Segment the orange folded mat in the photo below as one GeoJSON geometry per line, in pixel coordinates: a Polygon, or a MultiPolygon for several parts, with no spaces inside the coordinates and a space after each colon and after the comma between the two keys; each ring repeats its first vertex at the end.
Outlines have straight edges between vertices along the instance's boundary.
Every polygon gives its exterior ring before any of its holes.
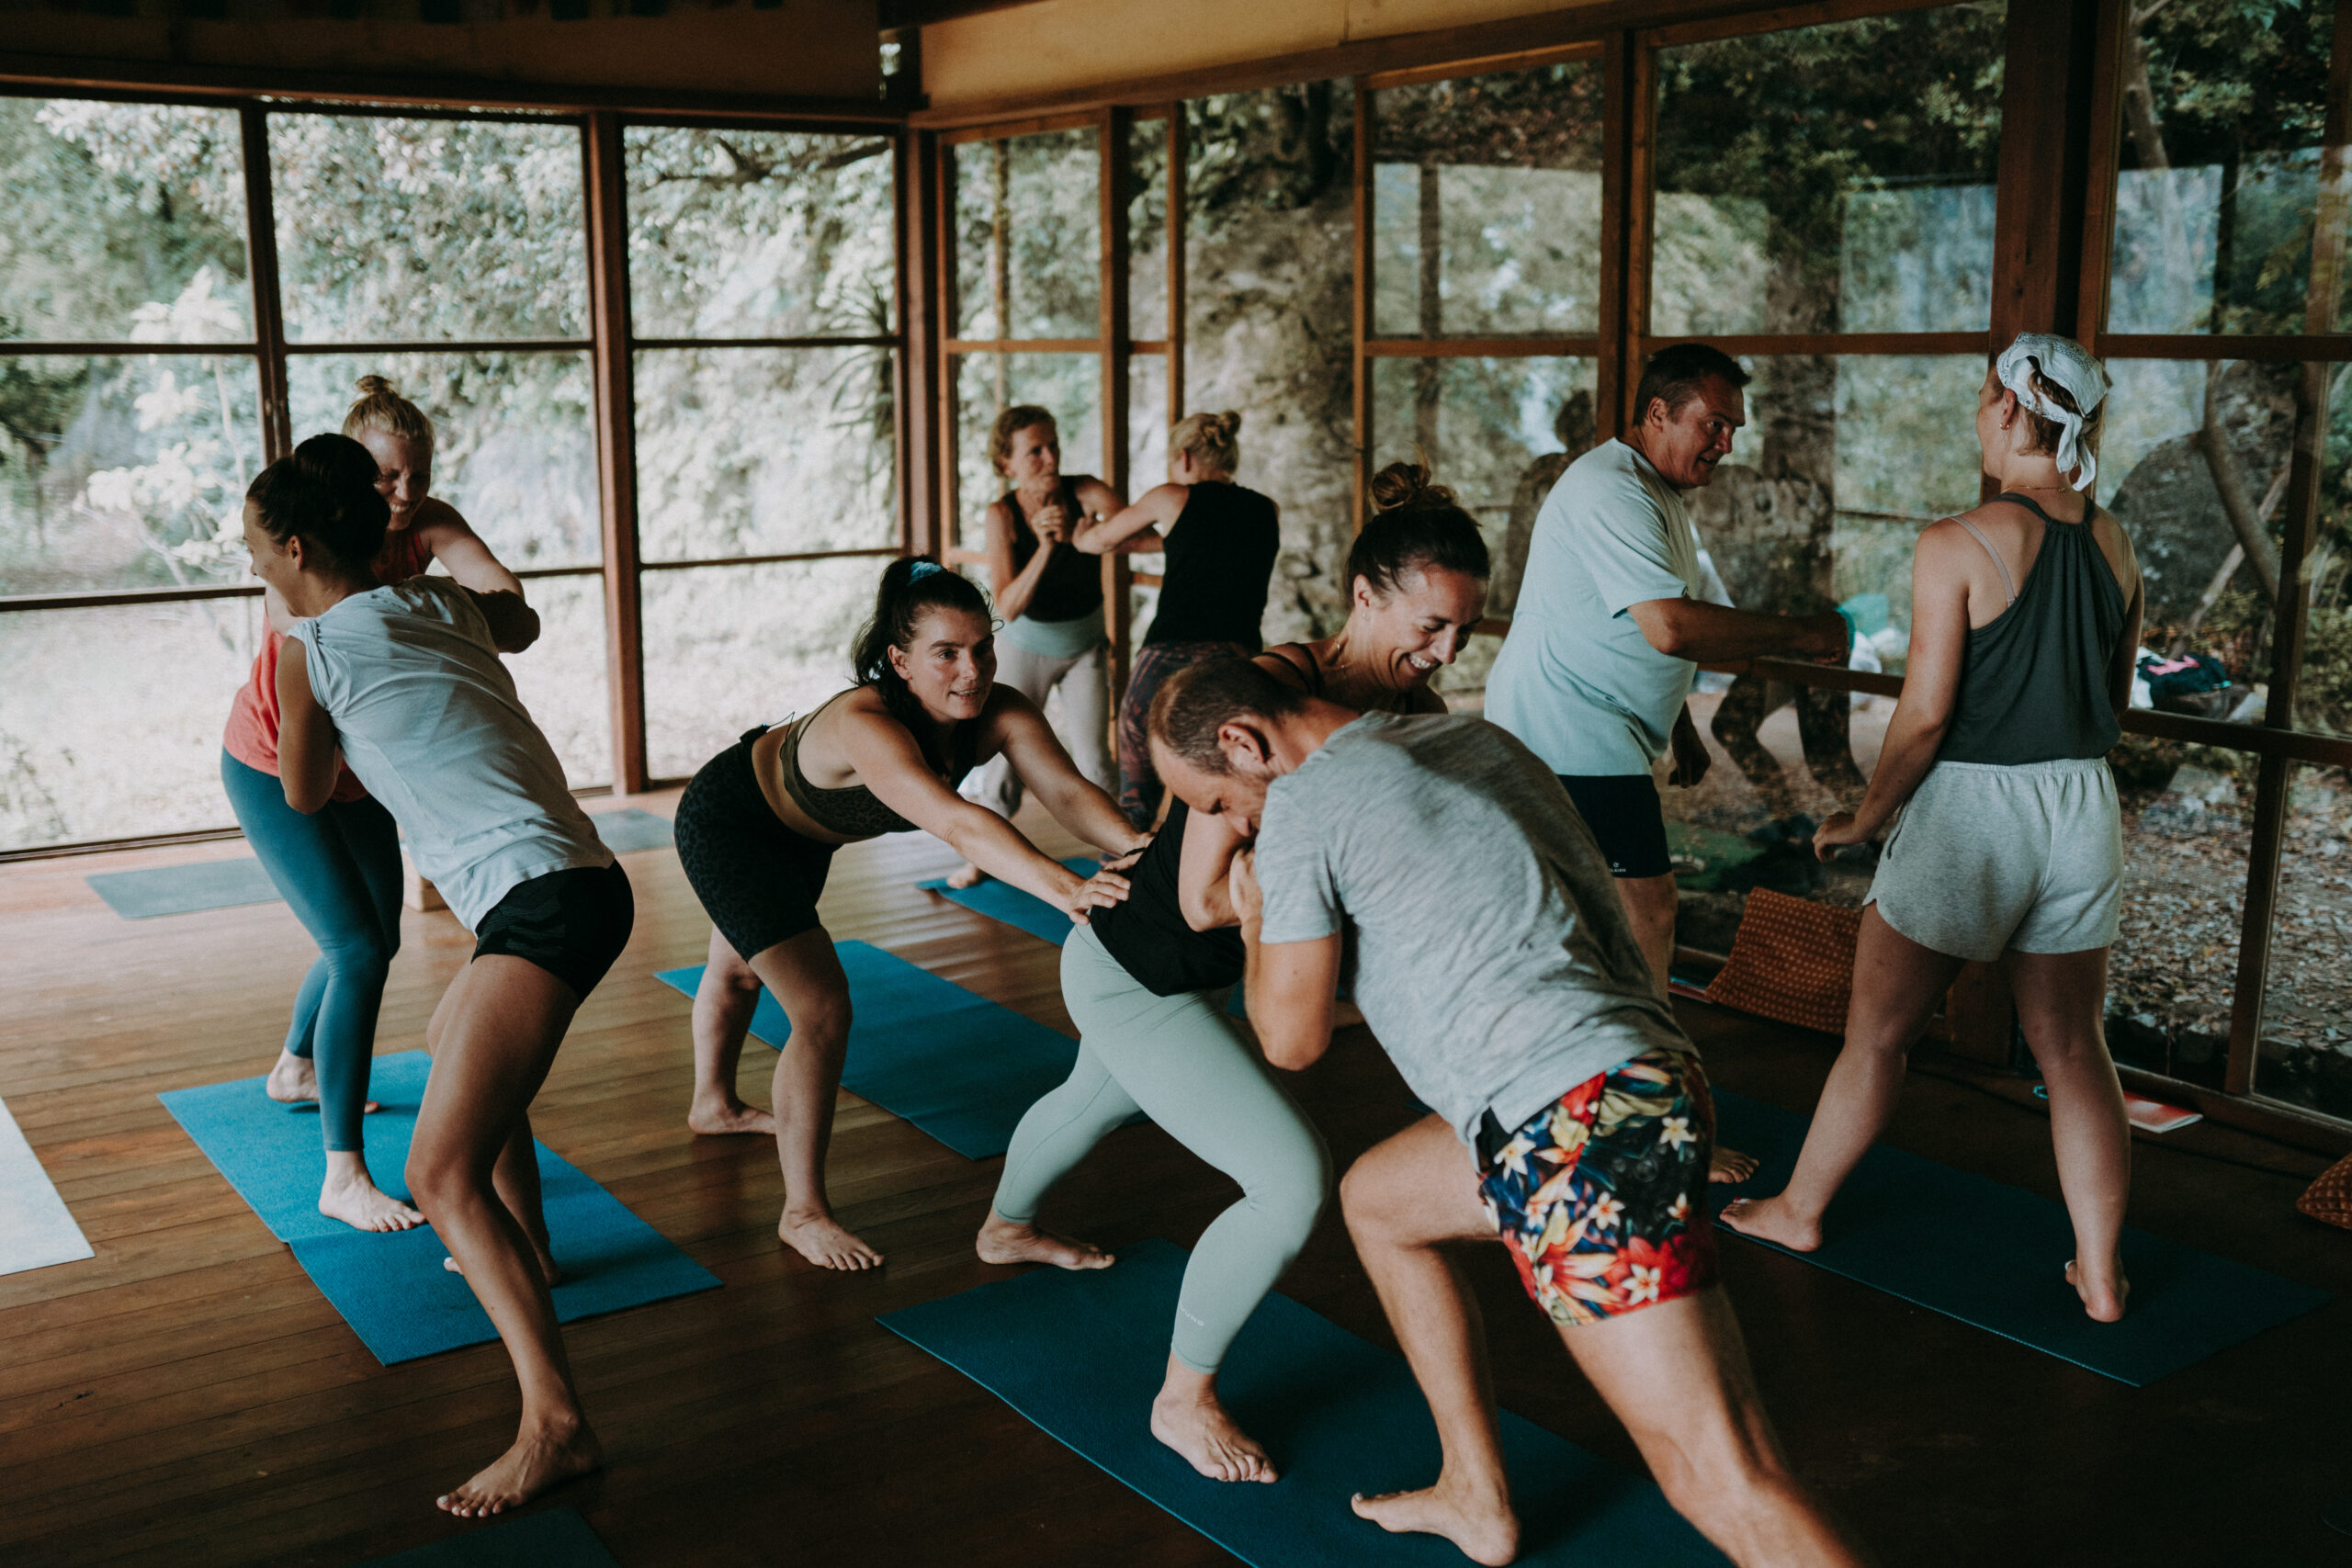
{"type": "Polygon", "coordinates": [[[2344,1228],[2352,1229],[2352,1156],[2348,1156],[2326,1170],[2297,1201],[2298,1211],[2311,1217],[2344,1228]]]}
{"type": "Polygon", "coordinates": [[[1860,913],[1760,888],[1750,891],[1728,961],[1702,994],[1703,999],[1770,1019],[1842,1036],[1846,1025],[1860,913]]]}

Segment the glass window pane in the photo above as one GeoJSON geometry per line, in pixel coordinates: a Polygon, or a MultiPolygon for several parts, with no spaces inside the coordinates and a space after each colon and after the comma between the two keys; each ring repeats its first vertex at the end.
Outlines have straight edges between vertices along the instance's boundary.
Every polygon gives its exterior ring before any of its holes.
{"type": "Polygon", "coordinates": [[[810,708],[851,684],[851,643],[872,605],[886,558],[866,558],[648,572],[641,581],[649,767],[657,777],[688,777],[754,724],[777,722],[810,708]]]}
{"type": "Polygon", "coordinates": [[[1603,73],[1592,63],[1569,63],[1380,91],[1374,118],[1374,331],[1384,334],[1589,333],[1598,331],[1603,73]]]}
{"type": "Polygon", "coordinates": [[[258,595],[193,603],[0,614],[0,685],[9,695],[0,713],[0,849],[223,827],[233,823],[220,781],[220,738],[236,690],[247,679],[266,625],[258,595]]]}
{"type": "Polygon", "coordinates": [[[718,349],[640,351],[636,356],[637,460],[641,549],[646,559],[686,559],[896,546],[894,350],[856,347],[816,350],[718,349]]]}
{"type": "Polygon", "coordinates": [[[571,125],[277,113],[268,117],[271,171],[286,331],[294,342],[362,342],[584,337],[586,268],[581,132],[571,125]]]}
{"type": "Polygon", "coordinates": [[[252,341],[240,117],[230,110],[55,99],[0,98],[0,186],[8,191],[8,221],[0,227],[0,338],[59,342],[248,342],[252,341]]]}
{"type": "Polygon", "coordinates": [[[2126,102],[2117,191],[2108,331],[2117,333],[2286,333],[2340,330],[2343,321],[2331,302],[2309,298],[2314,214],[2317,207],[2333,18],[2331,0],[2308,0],[2305,4],[2260,8],[2141,6],[2131,11],[2121,85],[2126,102]]]}
{"type": "Polygon", "coordinates": [[[625,130],[632,329],[639,337],[877,336],[891,333],[896,271],[893,142],[888,136],[632,126],[625,130]]]}
{"type": "Polygon", "coordinates": [[[524,583],[526,598],[541,617],[541,637],[527,651],[505,657],[521,698],[562,762],[570,786],[575,790],[609,783],[613,777],[604,583],[600,577],[533,578],[524,583]]]}
{"type": "Polygon", "coordinates": [[[1980,331],[1989,326],[1993,214],[2007,6],[1994,0],[1687,45],[1659,51],[1650,331],[1662,335],[1746,333],[1980,331]],[[1802,135],[1767,130],[1802,123],[1802,135]]]}
{"type": "Polygon", "coordinates": [[[2343,960],[2352,949],[2352,771],[2301,764],[2293,778],[2271,934],[2263,1024],[2253,1087],[2260,1093],[2352,1120],[2352,981],[2343,960]]]}
{"type": "Polygon", "coordinates": [[[457,508],[508,568],[594,564],[601,559],[601,513],[591,415],[594,390],[586,355],[555,352],[521,354],[425,354],[288,356],[289,400],[295,438],[341,428],[363,374],[381,374],[427,415],[436,426],[432,492],[457,508]]]}
{"type": "Polygon", "coordinates": [[[1100,175],[1096,131],[1083,128],[954,146],[957,336],[968,339],[1095,338],[1100,332],[1100,175]]]}
{"type": "Polygon", "coordinates": [[[1128,496],[1136,496],[1167,479],[1167,439],[1171,424],[1168,406],[1167,361],[1159,355],[1136,355],[1129,359],[1128,496]]]}
{"type": "Polygon", "coordinates": [[[153,355],[117,359],[31,357],[0,359],[0,397],[18,417],[0,423],[0,592],[25,593],[213,583],[243,579],[246,564],[240,529],[244,490],[260,467],[257,373],[251,358],[153,355]]]}
{"type": "Polygon", "coordinates": [[[993,467],[989,451],[995,421],[1001,410],[1019,404],[1040,405],[1056,415],[1065,475],[1093,474],[1102,467],[1102,447],[1100,414],[1101,359],[1097,355],[994,354],[956,356],[951,367],[958,410],[956,434],[957,478],[956,515],[960,519],[962,547],[979,550],[985,544],[984,509],[1009,489],[1009,481],[993,467]]]}
{"type": "Polygon", "coordinates": [[[1169,120],[1161,118],[1134,121],[1129,139],[1129,336],[1146,341],[1163,340],[1169,335],[1167,199],[1167,160],[1169,120]]]}

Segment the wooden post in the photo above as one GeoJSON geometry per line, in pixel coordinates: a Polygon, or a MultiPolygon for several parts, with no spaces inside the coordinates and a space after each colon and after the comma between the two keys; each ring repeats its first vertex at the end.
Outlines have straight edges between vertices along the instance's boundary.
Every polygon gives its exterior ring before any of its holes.
{"type": "Polygon", "coordinates": [[[1351,308],[1353,429],[1355,454],[1351,532],[1360,531],[1369,512],[1369,493],[1375,434],[1371,358],[1367,352],[1367,340],[1373,335],[1374,276],[1374,95],[1366,78],[1359,75],[1354,82],[1352,169],[1354,211],[1351,308]]]}
{"type": "Polygon", "coordinates": [[[241,110],[243,168],[247,213],[248,263],[259,388],[263,463],[271,463],[291,452],[290,412],[266,129],[266,112],[258,107],[247,106],[241,110]]]}
{"type": "Polygon", "coordinates": [[[938,430],[941,325],[936,192],[941,151],[936,132],[912,131],[901,136],[897,146],[899,278],[897,307],[902,344],[899,360],[898,396],[901,548],[908,553],[939,556],[945,545],[938,430]]]}
{"type": "Polygon", "coordinates": [[[627,260],[626,189],[622,130],[617,113],[592,111],[583,129],[587,172],[590,282],[595,431],[602,502],[602,537],[615,786],[622,795],[643,791],[649,780],[644,721],[639,562],[634,457],[634,397],[627,260]]]}
{"type": "MultiPolygon", "coordinates": [[[[1113,107],[1103,112],[1099,133],[1101,280],[1099,299],[1102,378],[1100,404],[1102,445],[1102,477],[1114,492],[1128,494],[1129,467],[1127,447],[1131,351],[1129,327],[1130,277],[1129,186],[1132,109],[1113,107]]],[[[1131,571],[1129,556],[1114,551],[1102,558],[1105,633],[1109,647],[1108,706],[1114,722],[1129,677],[1131,571]]]]}

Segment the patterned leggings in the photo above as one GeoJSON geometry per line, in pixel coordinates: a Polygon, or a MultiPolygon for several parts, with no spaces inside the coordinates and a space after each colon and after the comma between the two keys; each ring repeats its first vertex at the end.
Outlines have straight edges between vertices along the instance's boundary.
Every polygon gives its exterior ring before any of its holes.
{"type": "Polygon", "coordinates": [[[1198,641],[1147,644],[1138,652],[1118,714],[1118,741],[1121,786],[1119,804],[1131,823],[1138,829],[1148,829],[1159,808],[1162,787],[1151,762],[1146,726],[1151,703],[1159,684],[1176,671],[1196,662],[1225,656],[1247,657],[1258,650],[1237,642],[1198,641]]]}

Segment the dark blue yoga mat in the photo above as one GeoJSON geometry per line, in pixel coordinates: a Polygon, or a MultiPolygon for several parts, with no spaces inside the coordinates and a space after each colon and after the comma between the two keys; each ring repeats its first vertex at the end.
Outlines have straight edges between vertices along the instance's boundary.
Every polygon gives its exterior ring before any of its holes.
{"type": "MultiPolygon", "coordinates": [[[[2132,1227],[2123,1233],[2124,1267],[2132,1286],[2127,1315],[2115,1325],[2091,1321],[2063,1274],[2075,1249],[2064,1205],[2020,1189],[1882,1145],[1867,1153],[1828,1211],[1821,1249],[1792,1256],[2133,1386],[2143,1386],[2332,1300],[2330,1293],[2132,1227]]],[[[1717,1089],[1718,1140],[1758,1157],[1761,1167],[1747,1183],[1710,1187],[1715,1210],[1739,1196],[1775,1194],[1786,1186],[1810,1121],[1806,1117],[1717,1089]]]]}
{"type": "MultiPolygon", "coordinates": [[[[294,1256],[370,1350],[386,1365],[498,1337],[461,1277],[442,1267],[448,1251],[429,1226],[386,1234],[359,1233],[315,1210],[325,1165],[315,1107],[288,1107],[266,1098],[262,1077],[163,1093],[159,1098],[210,1160],[294,1256]]],[[[566,1322],[715,1287],[721,1282],[542,1144],[537,1148],[549,1237],[565,1279],[552,1291],[558,1316],[566,1322]]],[[[368,1163],[379,1188],[405,1199],[403,1170],[431,1059],[421,1051],[378,1057],[369,1090],[384,1110],[365,1119],[368,1163]]]]}
{"type": "MultiPolygon", "coordinates": [[[[854,1019],[842,1086],[899,1116],[969,1159],[1002,1155],[1023,1111],[1068,1077],[1076,1058],[1076,1041],[869,944],[853,941],[836,943],[854,1000],[854,1019]]],[[[752,1025],[752,1033],[780,1050],[789,1037],[789,1022],[772,997],[762,992],[752,1025]]],[[[659,979],[691,997],[700,982],[703,965],[661,972],[659,979]]]]}
{"type": "Polygon", "coordinates": [[[122,919],[140,919],[276,901],[281,897],[256,858],[249,855],[241,858],[136,871],[93,874],[84,880],[122,919]]]}
{"type": "Polygon", "coordinates": [[[491,1523],[413,1551],[368,1560],[358,1568],[621,1568],[618,1562],[577,1510],[563,1507],[491,1523]]]}
{"type": "Polygon", "coordinates": [[[2346,1535],[2352,1535],[2352,1496],[2346,1496],[2323,1514],[2323,1522],[2331,1528],[2346,1535]]]}
{"type": "MultiPolygon", "coordinates": [[[[882,1316],[878,1322],[979,1382],[1053,1437],[1244,1561],[1262,1568],[1352,1568],[1368,1562],[1456,1568],[1466,1560],[1445,1540],[1389,1534],[1350,1512],[1350,1496],[1423,1486],[1436,1480],[1441,1457],[1431,1417],[1405,1362],[1277,1293],[1261,1303],[1232,1348],[1219,1374],[1219,1393],[1240,1424],[1268,1448],[1283,1478],[1273,1484],[1223,1483],[1204,1478],[1149,1435],[1146,1422],[1167,1365],[1169,1332],[1187,1254],[1163,1240],[1123,1247],[1113,1269],[1080,1272],[1045,1269],[882,1316]]],[[[1506,1412],[1501,1437],[1524,1533],[1521,1565],[1608,1564],[1610,1568],[1719,1568],[1725,1561],[1671,1509],[1657,1488],[1506,1412]]],[[[1574,1377],[1557,1357],[1539,1375],[1574,1377]]],[[[1506,1382],[1531,1370],[1501,1368],[1506,1382]]]]}
{"type": "MultiPolygon", "coordinates": [[[[1066,941],[1074,925],[1066,913],[1034,895],[991,877],[968,889],[951,888],[944,878],[919,882],[921,889],[931,891],[985,916],[1023,931],[1059,946],[1066,941]]],[[[1099,862],[1083,857],[1066,859],[1061,863],[1080,876],[1091,877],[1100,869],[1099,862]]]]}
{"type": "Polygon", "coordinates": [[[591,813],[591,820],[604,843],[616,854],[673,846],[674,837],[671,821],[639,808],[626,808],[616,811],[591,813]]]}

